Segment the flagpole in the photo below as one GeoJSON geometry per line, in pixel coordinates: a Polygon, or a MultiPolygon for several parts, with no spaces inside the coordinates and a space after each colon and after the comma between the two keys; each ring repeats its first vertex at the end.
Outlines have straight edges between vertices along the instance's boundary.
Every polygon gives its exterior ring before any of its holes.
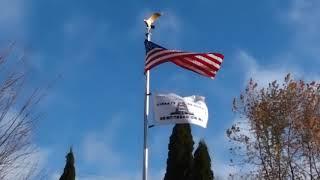
{"type": "MultiPolygon", "coordinates": [[[[143,172],[142,177],[143,180],[147,180],[148,178],[148,143],[147,139],[148,135],[148,122],[149,112],[149,108],[150,94],[151,96],[150,89],[150,71],[148,70],[145,74],[145,80],[146,84],[145,85],[145,93],[144,112],[144,133],[143,152],[143,172]]],[[[151,26],[147,26],[147,30],[146,37],[148,41],[151,41],[151,31],[152,27],[151,26]]]]}
{"type": "MultiPolygon", "coordinates": [[[[146,81],[145,88],[145,92],[144,111],[144,133],[143,152],[143,165],[142,180],[147,180],[148,178],[148,138],[148,131],[149,125],[148,127],[149,107],[149,103],[151,94],[150,91],[150,72],[148,69],[145,74],[145,83],[146,81]]],[[[162,15],[159,13],[153,13],[149,18],[144,20],[146,27],[147,32],[146,33],[146,39],[147,41],[151,41],[151,34],[152,28],[153,30],[155,26],[152,24],[162,15]]]]}

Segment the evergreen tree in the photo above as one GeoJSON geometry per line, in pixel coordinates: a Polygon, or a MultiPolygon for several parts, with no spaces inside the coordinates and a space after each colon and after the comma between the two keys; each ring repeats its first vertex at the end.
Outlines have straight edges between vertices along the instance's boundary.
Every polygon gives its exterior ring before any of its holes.
{"type": "Polygon", "coordinates": [[[61,176],[59,180],[75,180],[75,176],[74,157],[72,150],[72,148],[70,148],[70,152],[67,154],[66,159],[66,163],[63,174],[61,176]]]}
{"type": "Polygon", "coordinates": [[[170,142],[168,146],[168,155],[166,173],[164,179],[165,180],[189,180],[191,176],[192,165],[193,161],[193,156],[192,154],[193,150],[193,146],[194,144],[191,132],[191,128],[189,124],[176,124],[173,129],[172,133],[170,137],[170,142]]]}
{"type": "Polygon", "coordinates": [[[214,179],[214,175],[212,170],[211,167],[211,161],[207,146],[203,139],[201,140],[194,154],[194,158],[192,174],[192,179],[195,180],[212,180],[214,179]]]}

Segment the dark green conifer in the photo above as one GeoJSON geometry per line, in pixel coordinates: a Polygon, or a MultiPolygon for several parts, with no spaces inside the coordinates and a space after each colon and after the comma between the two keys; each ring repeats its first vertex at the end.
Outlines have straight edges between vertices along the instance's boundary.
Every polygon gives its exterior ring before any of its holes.
{"type": "Polygon", "coordinates": [[[173,129],[172,133],[170,137],[170,141],[168,147],[168,153],[166,173],[164,179],[165,180],[189,180],[191,177],[191,173],[193,160],[193,156],[192,154],[193,150],[193,146],[194,144],[191,132],[191,128],[189,124],[176,124],[173,129]]]}
{"type": "Polygon", "coordinates": [[[75,171],[74,162],[75,164],[74,156],[72,150],[72,148],[70,148],[70,152],[66,155],[66,163],[63,174],[61,176],[59,180],[75,180],[75,171]]]}
{"type": "Polygon", "coordinates": [[[201,140],[194,154],[193,168],[192,173],[192,179],[195,180],[212,180],[214,179],[214,175],[212,170],[211,167],[211,160],[210,155],[209,155],[207,146],[204,140],[201,140]]]}

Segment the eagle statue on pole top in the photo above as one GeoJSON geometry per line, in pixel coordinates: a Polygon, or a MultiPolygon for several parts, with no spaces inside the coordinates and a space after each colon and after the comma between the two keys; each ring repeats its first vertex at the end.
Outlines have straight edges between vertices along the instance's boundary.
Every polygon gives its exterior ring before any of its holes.
{"type": "Polygon", "coordinates": [[[154,27],[153,23],[163,14],[156,12],[158,13],[153,13],[148,19],[144,19],[144,21],[148,29],[153,29],[154,27]]]}

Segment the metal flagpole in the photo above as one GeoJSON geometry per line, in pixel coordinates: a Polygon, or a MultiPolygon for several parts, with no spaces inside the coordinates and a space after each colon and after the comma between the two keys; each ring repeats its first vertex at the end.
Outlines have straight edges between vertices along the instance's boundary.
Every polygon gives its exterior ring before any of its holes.
{"type": "MultiPolygon", "coordinates": [[[[144,148],[143,155],[143,178],[141,179],[146,180],[147,180],[148,172],[148,146],[147,142],[148,130],[148,125],[149,107],[150,91],[150,71],[148,70],[145,75],[146,86],[145,87],[145,93],[144,112],[144,135],[143,150],[144,148]]],[[[151,41],[151,27],[147,27],[147,34],[146,32],[147,40],[150,41],[151,41]]]]}
{"type": "MultiPolygon", "coordinates": [[[[145,93],[144,112],[144,133],[143,152],[143,169],[142,180],[147,180],[148,178],[148,143],[147,139],[148,135],[148,126],[149,106],[149,102],[151,94],[150,91],[150,72],[148,69],[147,72],[145,74],[145,82],[146,80],[145,93]]],[[[154,23],[156,19],[157,19],[162,15],[159,13],[153,13],[152,16],[145,20],[143,21],[145,22],[147,27],[146,26],[147,31],[146,33],[146,37],[148,41],[151,41],[151,32],[154,27],[153,23],[154,23]]]]}

